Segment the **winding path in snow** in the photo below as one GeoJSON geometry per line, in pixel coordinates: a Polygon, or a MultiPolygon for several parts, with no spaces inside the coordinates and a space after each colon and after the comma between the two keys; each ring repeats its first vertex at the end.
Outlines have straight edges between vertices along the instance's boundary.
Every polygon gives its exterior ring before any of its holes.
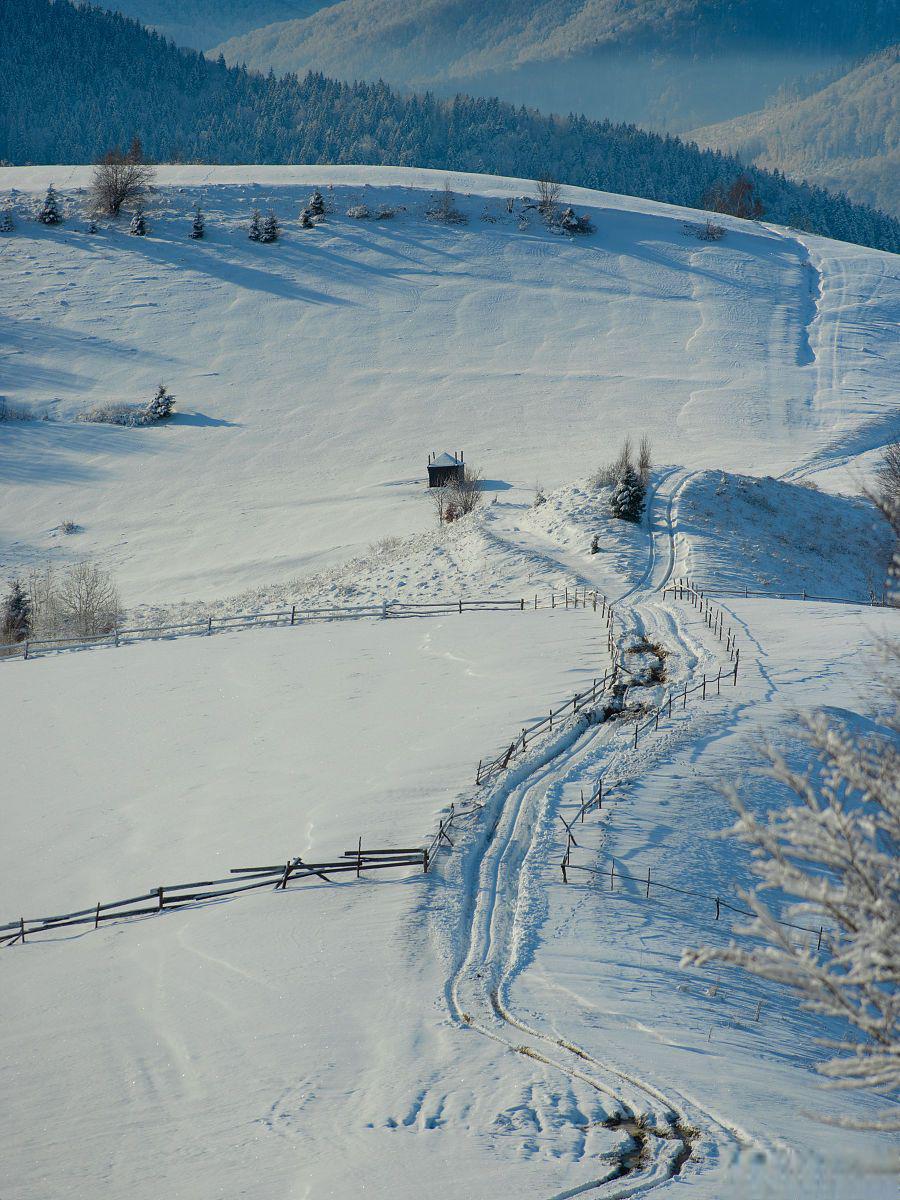
{"type": "MultiPolygon", "coordinates": [[[[584,765],[603,762],[606,769],[628,753],[613,724],[586,726],[584,734],[507,791],[491,830],[477,849],[471,868],[473,883],[463,915],[463,948],[446,987],[446,1001],[452,1018],[460,1025],[592,1087],[607,1099],[607,1127],[631,1135],[618,1153],[604,1161],[605,1171],[549,1199],[560,1200],[589,1192],[613,1200],[644,1193],[684,1170],[701,1138],[705,1153],[692,1169],[726,1168],[746,1149],[762,1154],[771,1149],[722,1117],[670,1089],[663,1091],[619,1066],[595,1058],[571,1040],[546,1033],[518,1016],[511,1005],[510,988],[519,968],[528,875],[526,862],[549,801],[549,785],[577,778],[584,765]]],[[[677,500],[692,473],[672,467],[658,480],[649,505],[648,561],[642,577],[618,598],[619,621],[626,611],[630,633],[653,633],[677,644],[681,656],[680,673],[690,673],[709,653],[682,630],[677,612],[652,602],[675,572],[677,560],[677,500]]]]}

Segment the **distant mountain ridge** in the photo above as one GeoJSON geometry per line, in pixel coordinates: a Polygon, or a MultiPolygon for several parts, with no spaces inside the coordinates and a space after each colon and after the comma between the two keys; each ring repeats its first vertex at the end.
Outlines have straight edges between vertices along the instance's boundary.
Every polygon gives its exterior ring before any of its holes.
{"type": "Polygon", "coordinates": [[[841,78],[803,99],[770,107],[727,122],[699,129],[690,134],[701,144],[731,152],[768,169],[776,169],[833,188],[842,189],[855,198],[900,215],[900,44],[873,56],[841,78]]]}
{"type": "Polygon", "coordinates": [[[784,83],[869,53],[900,39],[900,17],[896,0],[800,0],[787,6],[782,0],[493,0],[488,6],[472,0],[345,0],[303,19],[284,21],[227,41],[218,47],[229,62],[277,72],[315,69],[343,78],[377,79],[417,88],[495,94],[512,101],[560,111],[634,121],[676,131],[747,112],[760,106],[784,83]]]}
{"type": "MultiPolygon", "coordinates": [[[[126,145],[138,134],[148,154],[157,160],[215,163],[344,163],[409,165],[535,179],[546,172],[564,182],[689,206],[700,206],[710,188],[733,182],[743,168],[738,160],[631,127],[577,117],[558,119],[482,97],[442,100],[431,95],[401,96],[383,84],[344,84],[316,74],[270,78],[209,60],[197,52],[177,48],[169,41],[118,14],[43,0],[0,0],[0,161],[56,163],[91,162],[113,145],[126,145]]],[[[900,252],[900,222],[839,197],[751,168],[750,175],[771,220],[842,239],[900,252]]]]}
{"type": "Polygon", "coordinates": [[[319,8],[326,6],[330,0],[215,0],[105,0],[104,7],[135,19],[174,40],[178,45],[198,49],[203,49],[229,38],[235,37],[272,23],[309,16],[319,8]]]}

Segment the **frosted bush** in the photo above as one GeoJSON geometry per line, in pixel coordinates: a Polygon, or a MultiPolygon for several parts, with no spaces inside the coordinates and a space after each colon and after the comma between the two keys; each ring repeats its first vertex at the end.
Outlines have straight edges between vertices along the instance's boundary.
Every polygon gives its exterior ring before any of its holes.
{"type": "Polygon", "coordinates": [[[369,219],[371,214],[367,206],[365,204],[352,206],[347,210],[347,216],[351,218],[360,220],[369,219]]]}

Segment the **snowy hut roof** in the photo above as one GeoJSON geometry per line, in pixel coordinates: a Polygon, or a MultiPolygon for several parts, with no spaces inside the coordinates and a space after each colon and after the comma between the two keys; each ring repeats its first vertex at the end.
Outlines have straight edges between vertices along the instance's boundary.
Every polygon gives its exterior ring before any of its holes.
{"type": "Polygon", "coordinates": [[[459,459],[447,452],[444,452],[429,463],[430,467],[449,467],[462,465],[459,459]]]}

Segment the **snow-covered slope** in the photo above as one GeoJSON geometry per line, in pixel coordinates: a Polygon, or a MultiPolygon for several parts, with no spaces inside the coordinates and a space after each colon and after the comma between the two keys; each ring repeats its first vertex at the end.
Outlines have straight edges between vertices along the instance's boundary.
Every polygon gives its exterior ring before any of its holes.
{"type": "MultiPolygon", "coordinates": [[[[9,1097],[0,1153],[4,1183],[16,1199],[242,1195],[415,1197],[562,1196],[888,1200],[885,1141],[817,1126],[807,1115],[867,1117],[872,1098],[821,1093],[810,1038],[822,1031],[784,992],[726,971],[680,971],[680,950],[732,933],[712,905],[748,883],[747,859],[720,832],[731,820],[720,781],[752,778],[761,735],[787,744],[792,712],[826,705],[847,724],[883,734],[885,700],[877,679],[879,639],[896,631],[894,610],[740,597],[722,602],[741,651],[739,679],[694,695],[636,741],[632,721],[570,718],[482,788],[473,786],[474,763],[607,667],[606,607],[346,622],[89,650],[1,664],[0,725],[9,744],[0,809],[0,922],[80,906],[285,855],[343,852],[361,835],[416,846],[451,799],[467,809],[428,875],[293,886],[98,928],[75,927],[0,950],[0,1078],[9,1097]],[[605,806],[577,824],[568,883],[559,872],[567,822],[603,778],[605,806]],[[662,883],[699,894],[669,904],[662,883]]],[[[2,572],[91,552],[114,569],[139,617],[253,609],[313,597],[330,602],[537,593],[582,583],[615,600],[614,642],[633,666],[658,642],[664,678],[637,698],[656,702],[734,663],[697,611],[662,591],[680,573],[712,586],[838,592],[876,588],[888,543],[868,504],[848,496],[899,423],[895,391],[900,265],[891,256],[734,221],[718,244],[684,236],[683,211],[601,194],[571,193],[597,232],[572,243],[519,218],[526,181],[454,179],[469,224],[436,227],[423,214],[439,176],[402,170],[166,168],[146,240],[107,226],[91,235],[75,210],[87,171],[56,175],[73,209],[65,226],[45,231],[23,215],[51,174],[43,169],[0,171],[0,186],[16,192],[17,230],[0,241],[3,396],[49,419],[0,423],[2,572]],[[645,431],[655,446],[648,515],[639,525],[614,520],[590,473],[645,431]],[[423,485],[428,451],[461,448],[487,481],[480,511],[439,531],[423,485]],[[76,421],[90,404],[147,399],[161,376],[178,396],[180,416],[162,428],[124,429],[76,421]],[[275,207],[287,233],[275,246],[249,244],[243,225],[253,204],[275,207]],[[333,206],[325,226],[302,233],[293,218],[315,182],[333,206]],[[392,220],[358,222],[343,214],[358,202],[396,204],[392,220]],[[208,215],[208,241],[187,241],[189,211],[199,199],[208,215]]],[[[752,797],[763,809],[781,797],[761,782],[752,797]]]]}
{"type": "Polygon", "coordinates": [[[900,259],[881,253],[731,220],[725,241],[706,245],[683,233],[684,210],[574,188],[568,195],[597,225],[593,236],[572,241],[549,234],[533,216],[522,231],[504,201],[534,190],[531,181],[449,176],[471,221],[464,227],[435,226],[423,216],[432,191],[444,185],[441,173],[381,168],[166,168],[144,239],[127,236],[127,222],[88,234],[76,191],[90,176],[85,169],[11,168],[0,170],[0,199],[15,201],[18,228],[0,241],[3,341],[0,394],[50,421],[0,424],[0,564],[5,573],[44,557],[97,554],[115,570],[128,603],[205,598],[305,573],[350,557],[384,536],[417,532],[433,520],[421,491],[428,451],[459,448],[498,487],[558,486],[608,460],[624,433],[651,435],[658,460],[776,475],[807,462],[828,467],[881,444],[896,430],[900,259]],[[167,428],[126,430],[74,422],[92,404],[148,398],[161,378],[176,395],[180,414],[167,428]],[[24,215],[51,178],[64,190],[72,214],[65,225],[47,230],[24,215]],[[286,231],[272,247],[246,240],[252,206],[274,209],[286,231]],[[313,184],[322,186],[333,211],[322,228],[302,232],[295,219],[313,184]],[[356,221],[345,216],[348,206],[362,201],[400,206],[393,221],[356,221]],[[208,215],[206,241],[188,240],[190,212],[199,201],[208,215]],[[55,531],[63,519],[75,520],[84,531],[64,540],[55,531]]]}

